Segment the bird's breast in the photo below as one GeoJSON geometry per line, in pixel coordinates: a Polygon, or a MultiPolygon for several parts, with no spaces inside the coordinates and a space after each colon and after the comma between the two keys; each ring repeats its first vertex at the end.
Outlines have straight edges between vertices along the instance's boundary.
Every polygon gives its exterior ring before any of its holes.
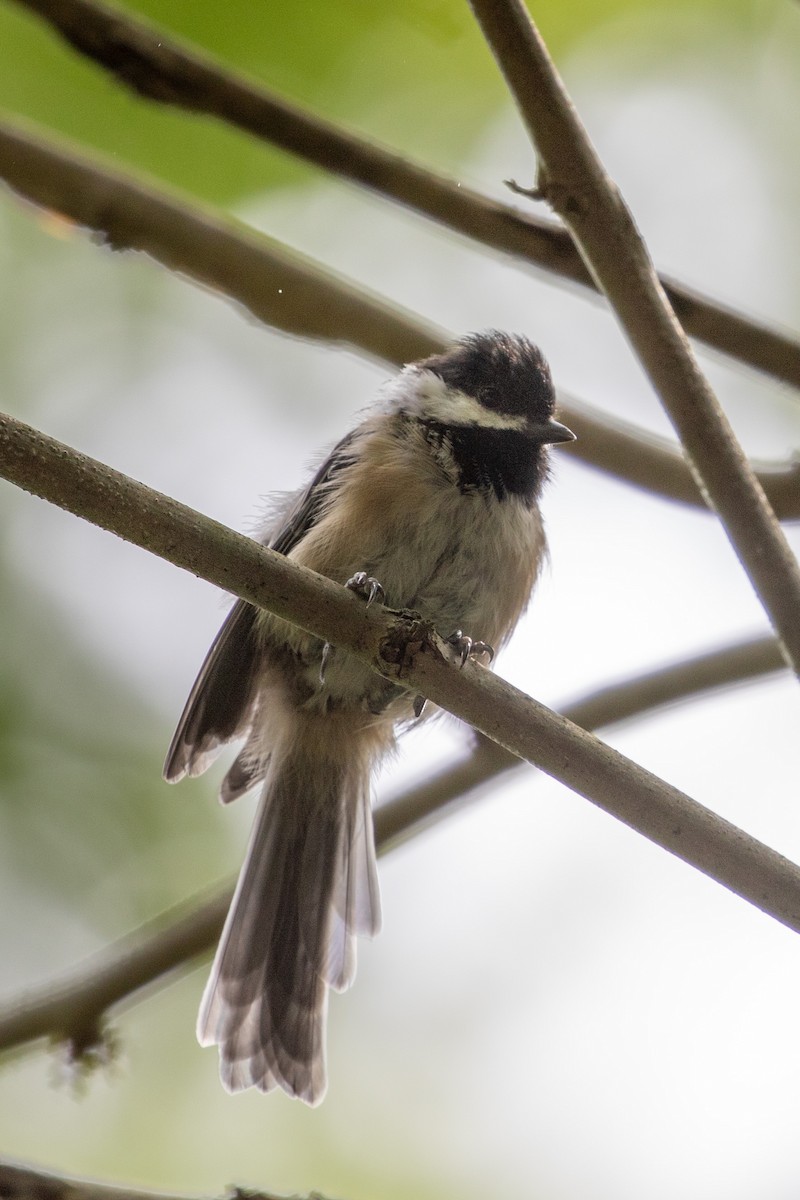
{"type": "Polygon", "coordinates": [[[400,437],[379,429],[364,437],[355,462],[342,474],[317,522],[290,554],[296,561],[342,583],[363,569],[382,583],[388,607],[418,610],[446,636],[457,628],[499,647],[526,605],[544,552],[544,536],[538,508],[511,494],[501,501],[492,490],[463,492],[435,459],[421,432],[400,437]]]}

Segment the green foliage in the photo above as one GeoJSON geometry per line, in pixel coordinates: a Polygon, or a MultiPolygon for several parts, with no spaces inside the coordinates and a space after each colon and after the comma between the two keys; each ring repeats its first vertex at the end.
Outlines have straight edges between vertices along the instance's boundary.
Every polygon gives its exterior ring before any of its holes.
{"type": "MultiPolygon", "coordinates": [[[[417,156],[454,170],[507,99],[500,77],[464,0],[318,0],[314,2],[230,0],[223,6],[191,0],[145,0],[120,7],[146,19],[174,38],[183,39],[285,97],[417,156]]],[[[137,165],[211,200],[232,203],[242,197],[304,178],[308,170],[296,161],[214,121],[162,108],[121,89],[106,73],[74,53],[37,18],[11,4],[0,8],[0,46],[13,47],[0,72],[0,104],[112,154],[118,161],[137,165]]],[[[623,11],[640,8],[636,0],[592,0],[566,5],[549,0],[537,14],[556,53],[623,11]]]]}
{"type": "MultiPolygon", "coordinates": [[[[389,5],[368,0],[326,0],[312,4],[283,0],[265,5],[233,0],[222,8],[214,4],[154,0],[131,7],[173,36],[182,37],[269,88],[330,117],[346,120],[383,139],[405,143],[419,155],[446,156],[453,165],[503,101],[503,91],[491,60],[459,0],[407,0],[389,5]]],[[[216,201],[228,201],[298,179],[305,169],[285,156],[217,123],[164,109],[124,91],[97,67],[75,55],[37,19],[12,5],[0,9],[0,44],[15,47],[0,77],[0,103],[216,201]]]]}

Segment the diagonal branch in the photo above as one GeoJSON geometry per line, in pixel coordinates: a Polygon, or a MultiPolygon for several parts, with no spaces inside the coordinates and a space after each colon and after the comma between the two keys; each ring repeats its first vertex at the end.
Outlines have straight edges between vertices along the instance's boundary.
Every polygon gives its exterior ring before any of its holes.
{"type": "MultiPolygon", "coordinates": [[[[578,458],[586,465],[608,473],[631,485],[668,500],[706,509],[708,505],[683,456],[665,439],[641,431],[628,422],[598,413],[583,402],[567,395],[559,388],[558,405],[562,417],[579,439],[560,451],[578,458]]],[[[784,465],[762,464],[756,476],[780,520],[793,520],[800,516],[798,497],[800,490],[800,458],[794,458],[784,465]]]]}
{"type": "Polygon", "coordinates": [[[713,392],[699,368],[687,340],[659,282],[651,260],[631,214],[598,157],[522,0],[469,0],[511,91],[543,164],[543,192],[570,229],[590,269],[604,291],[675,427],[698,483],[718,515],[772,623],[790,663],[800,676],[800,568],[713,392]]]}
{"type": "MultiPolygon", "coordinates": [[[[214,116],[311,163],[403,205],[485,245],[592,289],[596,287],[566,231],[553,224],[499,203],[299,108],[215,61],[213,57],[170,40],[144,22],[104,6],[99,0],[16,0],[50,24],[71,46],[108,70],[132,90],[155,101],[214,116]]],[[[718,351],[800,388],[800,340],[752,320],[663,275],[662,283],[687,332],[718,351]]]]}
{"type": "Polygon", "coordinates": [[[16,190],[35,203],[55,210],[76,222],[102,233],[112,248],[143,250],[169,269],[183,273],[242,304],[259,319],[290,334],[327,341],[347,341],[375,357],[400,363],[416,358],[421,344],[429,354],[440,349],[445,336],[405,311],[387,303],[223,213],[164,188],[156,188],[106,166],[99,160],[38,136],[29,126],[15,125],[0,122],[0,175],[16,190]]]}
{"type": "MultiPolygon", "coordinates": [[[[609,685],[560,707],[562,715],[583,729],[595,731],[630,720],[671,704],[692,699],[705,692],[746,682],[785,669],[786,665],[775,638],[763,637],[728,646],[609,685]]],[[[417,787],[380,806],[376,813],[376,826],[384,851],[408,839],[440,817],[480,794],[486,786],[508,770],[520,767],[519,759],[484,737],[479,740],[472,753],[456,764],[447,766],[417,787]]]]}
{"type": "MultiPolygon", "coordinates": [[[[196,1200],[195,1197],[180,1197],[100,1184],[91,1181],[41,1172],[29,1167],[0,1160],[0,1200],[196,1200]]],[[[259,1190],[233,1188],[228,1192],[228,1200],[274,1200],[286,1200],[285,1196],[259,1190]]],[[[307,1200],[324,1200],[323,1196],[315,1191],[307,1200]]]]}
{"type": "Polygon", "coordinates": [[[346,647],[378,673],[402,684],[457,716],[513,754],[537,766],[585,798],[796,931],[800,933],[800,868],[588,733],[471,661],[459,670],[453,666],[450,651],[428,624],[412,616],[365,608],[352,593],[161,494],[7,416],[0,416],[0,473],[11,482],[134,543],[333,644],[346,647]]]}
{"type": "MultiPolygon", "coordinates": [[[[78,970],[10,999],[0,1009],[0,1053],[45,1038],[67,1041],[75,1054],[102,1041],[102,1025],[109,1009],[172,974],[200,955],[209,954],[218,940],[233,891],[231,885],[213,897],[190,900],[112,944],[78,970]]],[[[563,714],[588,730],[636,717],[671,702],[693,698],[701,692],[750,680],[784,666],[776,641],[769,637],[723,648],[609,687],[566,707],[563,714]]],[[[471,755],[375,810],[375,832],[379,852],[383,855],[429,827],[433,821],[453,812],[505,771],[521,766],[519,759],[483,738],[471,755]]]]}
{"type": "MultiPolygon", "coordinates": [[[[268,325],[292,335],[347,342],[376,357],[399,365],[442,350],[448,339],[444,333],[214,209],[200,206],[169,190],[143,182],[18,125],[0,123],[0,173],[23,197],[58,211],[80,224],[101,232],[112,246],[143,251],[159,262],[235,300],[268,325]]],[[[595,415],[587,407],[568,400],[561,404],[562,415],[579,438],[568,450],[583,461],[666,498],[705,507],[700,491],[682,459],[665,441],[636,434],[631,426],[595,415]]],[[[782,519],[800,519],[800,461],[765,469],[759,478],[782,519]]]]}
{"type": "Polygon", "coordinates": [[[76,1060],[87,1050],[102,1043],[102,1024],[108,1010],[197,957],[208,952],[218,941],[234,889],[227,887],[211,898],[195,899],[169,910],[116,942],[62,979],[25,992],[5,1003],[0,1011],[0,1051],[6,1051],[43,1038],[67,1043],[76,1060]]]}

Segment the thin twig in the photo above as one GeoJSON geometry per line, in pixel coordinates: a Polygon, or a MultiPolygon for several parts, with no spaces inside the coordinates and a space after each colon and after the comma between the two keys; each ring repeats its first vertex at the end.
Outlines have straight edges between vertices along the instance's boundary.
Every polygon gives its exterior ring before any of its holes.
{"type": "MultiPolygon", "coordinates": [[[[25,127],[0,122],[0,176],[28,200],[53,209],[102,234],[114,248],[144,251],[160,263],[235,300],[264,322],[289,334],[349,344],[397,365],[440,351],[450,339],[436,328],[374,296],[225,215],[115,169],[25,127]]],[[[590,465],[663,497],[703,508],[706,503],[680,455],[663,440],[638,434],[631,427],[595,414],[586,406],[565,398],[560,405],[564,419],[579,437],[566,451],[590,465]]],[[[800,519],[800,462],[764,468],[760,478],[778,514],[784,519],[800,519]]]]}
{"type": "Polygon", "coordinates": [[[353,594],[318,575],[10,417],[0,415],[0,473],[11,482],[134,543],[333,644],[348,648],[374,670],[438,704],[522,759],[529,761],[634,829],[800,933],[800,868],[589,734],[473,662],[455,669],[447,646],[423,620],[361,605],[353,594]]]}
{"type": "Polygon", "coordinates": [[[643,240],[619,192],[606,173],[569,98],[539,34],[521,0],[469,0],[511,91],[543,165],[542,185],[552,206],[567,224],[597,282],[601,286],[670,417],[701,488],[716,511],[772,623],[790,663],[800,676],[800,568],[713,392],[699,368],[689,344],[659,282],[643,240]]]}
{"type": "MultiPolygon", "coordinates": [[[[9,999],[0,1009],[0,1051],[7,1051],[44,1038],[58,1039],[78,1048],[97,1044],[102,1038],[102,1025],[112,1007],[131,998],[201,955],[209,954],[219,938],[233,891],[232,884],[211,898],[192,898],[107,947],[78,970],[9,999]]],[[[667,704],[692,698],[703,692],[756,678],[785,667],[775,638],[760,638],[718,650],[615,684],[564,707],[563,714],[586,729],[597,729],[642,715],[667,704]]],[[[469,756],[449,766],[375,810],[375,832],[379,853],[385,854],[475,798],[502,773],[522,766],[519,759],[483,737],[469,756]]]]}
{"type": "MultiPolygon", "coordinates": [[[[184,1197],[98,1184],[92,1181],[46,1173],[19,1164],[0,1161],[0,1200],[204,1200],[206,1198],[184,1197]]],[[[227,1194],[227,1200],[275,1200],[287,1199],[271,1192],[234,1189],[227,1194]]],[[[316,1191],[307,1200],[325,1200],[316,1191]]]]}
{"type": "MultiPolygon", "coordinates": [[[[163,31],[92,0],[16,0],[55,28],[74,48],[114,74],[118,80],[147,98],[216,117],[311,163],[399,203],[485,245],[595,290],[594,283],[565,229],[495,201],[312,114],[224,67],[209,55],[165,37],[163,31]]],[[[661,281],[686,331],[722,353],[795,386],[800,386],[800,341],[709,299],[664,275],[661,281]]]]}

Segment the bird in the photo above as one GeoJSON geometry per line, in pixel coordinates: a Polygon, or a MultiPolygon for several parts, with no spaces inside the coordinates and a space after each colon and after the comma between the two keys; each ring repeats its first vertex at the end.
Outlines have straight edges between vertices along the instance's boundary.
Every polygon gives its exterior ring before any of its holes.
{"type": "MultiPolygon", "coordinates": [[[[219,1045],[221,1081],[228,1091],[281,1089],[314,1107],[326,1095],[326,1017],[329,992],[345,990],[355,978],[357,936],[375,936],[382,922],[371,805],[371,779],[376,765],[393,750],[397,734],[420,718],[425,702],[395,681],[382,678],[356,657],[240,599],[234,604],[206,656],[174,733],[163,771],[168,782],[203,773],[230,740],[246,739],[221,785],[220,799],[226,804],[258,785],[261,795],[246,855],[201,1004],[197,1027],[200,1045],[219,1045]]],[[[466,335],[443,351],[408,365],[382,389],[376,403],[326,457],[307,486],[287,500],[260,539],[273,550],[392,609],[418,612],[466,656],[501,648],[528,604],[547,548],[539,500],[549,473],[549,445],[573,440],[575,434],[554,418],[556,396],[549,367],[539,348],[524,335],[489,330],[466,335]]]]}

